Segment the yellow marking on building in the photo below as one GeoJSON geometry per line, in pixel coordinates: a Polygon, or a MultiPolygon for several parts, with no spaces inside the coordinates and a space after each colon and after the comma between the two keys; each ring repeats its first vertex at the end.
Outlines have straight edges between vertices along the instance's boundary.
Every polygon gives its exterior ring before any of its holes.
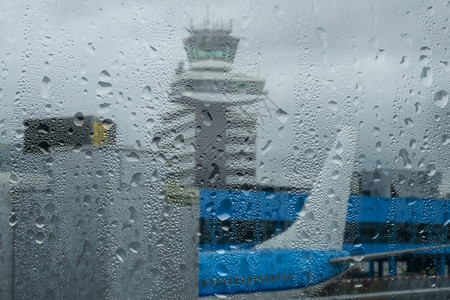
{"type": "Polygon", "coordinates": [[[94,146],[107,145],[108,143],[107,129],[106,126],[99,124],[97,123],[99,122],[94,122],[93,127],[93,144],[94,146]]]}

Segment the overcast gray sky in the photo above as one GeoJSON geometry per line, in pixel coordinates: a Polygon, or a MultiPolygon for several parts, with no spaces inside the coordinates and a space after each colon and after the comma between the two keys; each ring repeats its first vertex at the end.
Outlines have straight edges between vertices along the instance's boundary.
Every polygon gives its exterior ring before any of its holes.
{"type": "MultiPolygon", "coordinates": [[[[444,106],[446,92],[450,91],[448,18],[450,11],[448,1],[182,1],[56,1],[0,2],[0,121],[0,143],[15,143],[21,137],[16,128],[25,117],[69,116],[79,112],[113,118],[118,124],[123,144],[132,145],[137,139],[144,144],[153,126],[146,121],[164,106],[178,61],[186,60],[182,42],[192,17],[194,25],[203,23],[208,5],[211,21],[233,19],[233,35],[241,39],[233,71],[266,78],[266,89],[271,100],[290,115],[286,122],[262,108],[258,141],[259,149],[272,140],[273,147],[265,153],[259,150],[258,159],[265,167],[257,169],[259,180],[278,185],[301,184],[313,175],[336,131],[343,123],[350,122],[360,125],[360,153],[365,156],[364,167],[371,170],[377,165],[389,168],[404,168],[404,158],[398,156],[403,148],[408,154],[412,169],[428,171],[434,167],[444,172],[449,169],[449,105],[444,106]],[[106,91],[97,90],[97,82],[103,69],[110,74],[111,89],[106,91]],[[143,99],[140,94],[147,85],[152,89],[151,100],[143,99]],[[45,75],[51,81],[43,83],[45,75]]],[[[447,191],[450,174],[446,175],[447,191]]]]}

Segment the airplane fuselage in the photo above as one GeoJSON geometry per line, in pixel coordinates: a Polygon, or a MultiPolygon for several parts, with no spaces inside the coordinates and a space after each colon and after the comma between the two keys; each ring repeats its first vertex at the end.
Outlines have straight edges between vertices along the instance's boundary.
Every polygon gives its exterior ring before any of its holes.
{"type": "Polygon", "coordinates": [[[343,251],[326,250],[269,249],[271,250],[264,250],[210,251],[201,252],[199,259],[199,296],[207,296],[219,294],[254,293],[278,290],[301,289],[320,284],[340,274],[348,269],[348,264],[342,264],[336,265],[330,264],[330,259],[349,255],[343,251]]]}

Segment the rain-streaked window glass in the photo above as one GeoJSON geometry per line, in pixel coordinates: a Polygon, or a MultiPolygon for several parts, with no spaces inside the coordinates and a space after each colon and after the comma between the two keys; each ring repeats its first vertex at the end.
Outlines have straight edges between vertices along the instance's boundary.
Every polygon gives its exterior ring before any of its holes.
{"type": "Polygon", "coordinates": [[[44,1],[0,1],[0,299],[289,299],[345,297],[369,298],[442,299],[450,298],[450,163],[450,76],[449,1],[184,1],[48,0],[44,1]]]}

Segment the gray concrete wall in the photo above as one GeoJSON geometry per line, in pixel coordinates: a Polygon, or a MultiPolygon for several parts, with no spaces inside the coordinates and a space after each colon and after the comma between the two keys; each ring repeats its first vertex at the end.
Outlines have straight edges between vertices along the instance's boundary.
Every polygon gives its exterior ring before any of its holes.
{"type": "Polygon", "coordinates": [[[22,180],[15,196],[14,208],[17,220],[14,230],[14,241],[13,296],[17,299],[191,299],[197,296],[198,241],[196,233],[198,229],[198,205],[179,205],[166,203],[164,192],[164,165],[155,160],[156,154],[146,151],[111,149],[101,150],[59,152],[48,155],[20,155],[20,173],[34,173],[35,180],[22,180]]]}
{"type": "Polygon", "coordinates": [[[10,220],[9,215],[11,211],[11,200],[9,191],[10,183],[10,173],[1,172],[0,175],[0,299],[4,299],[7,300],[12,298],[12,253],[12,241],[13,233],[9,222],[10,220]]]}

